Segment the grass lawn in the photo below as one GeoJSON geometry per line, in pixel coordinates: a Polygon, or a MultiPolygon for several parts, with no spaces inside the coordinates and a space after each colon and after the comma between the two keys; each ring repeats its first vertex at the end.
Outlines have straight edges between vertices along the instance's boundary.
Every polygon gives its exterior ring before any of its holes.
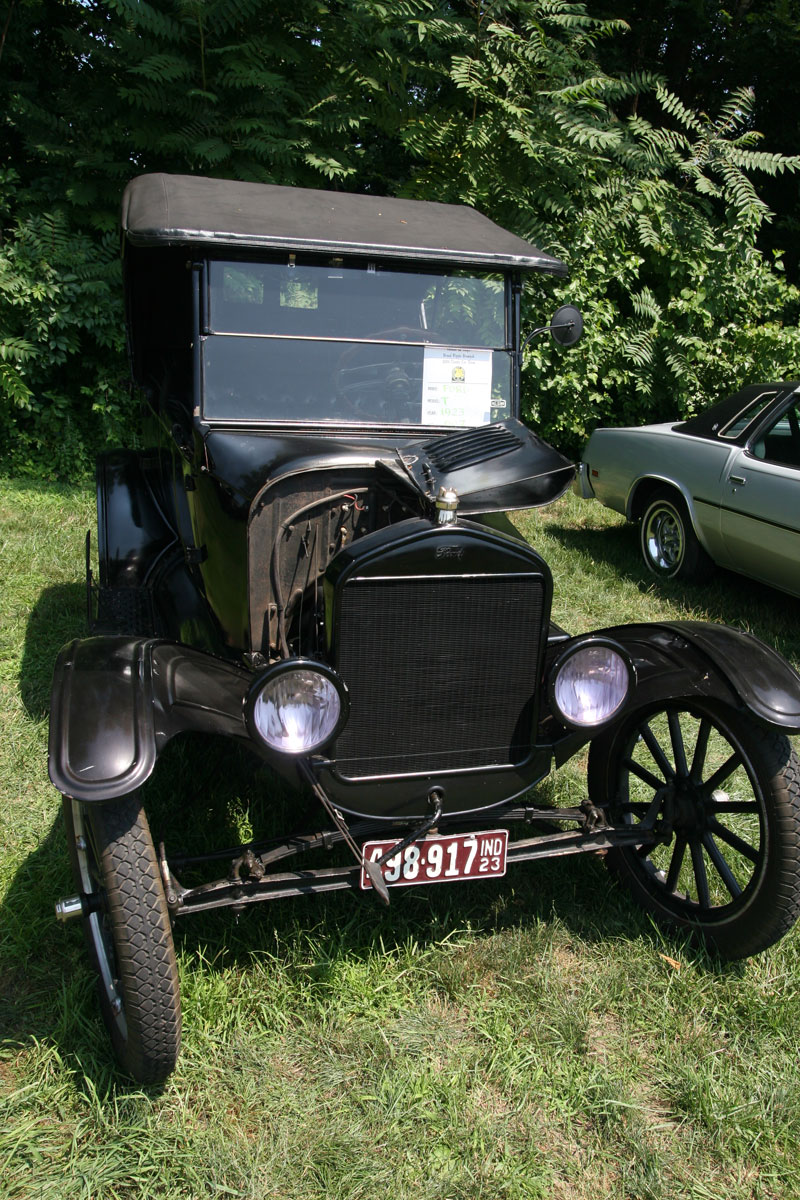
{"type": "MultiPolygon", "coordinates": [[[[184,1012],[184,1044],[177,1070],[162,1090],[135,1089],[116,1077],[78,926],[57,927],[52,903],[71,891],[59,799],[46,779],[47,713],[52,662],[61,644],[85,628],[84,534],[95,521],[89,491],[0,481],[0,770],[2,845],[0,880],[0,1197],[14,1200],[205,1197],[430,1200],[646,1200],[795,1200],[800,1194],[800,929],[761,957],[730,966],[657,931],[612,882],[599,858],[589,856],[515,867],[503,881],[410,890],[384,909],[368,897],[341,894],[256,906],[237,921],[229,914],[198,915],[176,926],[184,1012]]],[[[601,508],[567,497],[545,511],[521,516],[517,523],[550,563],[555,577],[555,619],[573,633],[623,621],[686,617],[724,621],[756,632],[800,667],[800,602],[726,573],[705,589],[651,588],[639,560],[635,531],[601,508]]],[[[274,791],[266,771],[212,743],[171,746],[145,796],[156,839],[181,848],[190,837],[249,835],[273,806],[295,803],[274,791]]],[[[558,803],[583,797],[585,761],[574,760],[540,789],[558,803]]]]}

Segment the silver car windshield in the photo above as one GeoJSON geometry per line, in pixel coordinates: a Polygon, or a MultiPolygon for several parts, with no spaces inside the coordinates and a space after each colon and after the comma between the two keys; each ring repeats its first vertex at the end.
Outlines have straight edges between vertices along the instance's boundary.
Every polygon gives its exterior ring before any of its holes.
{"type": "Polygon", "coordinates": [[[401,271],[368,262],[356,267],[331,260],[324,264],[305,265],[290,263],[209,262],[208,267],[207,316],[203,352],[204,415],[210,418],[317,423],[470,427],[512,416],[512,358],[507,327],[507,288],[502,275],[401,271]]]}

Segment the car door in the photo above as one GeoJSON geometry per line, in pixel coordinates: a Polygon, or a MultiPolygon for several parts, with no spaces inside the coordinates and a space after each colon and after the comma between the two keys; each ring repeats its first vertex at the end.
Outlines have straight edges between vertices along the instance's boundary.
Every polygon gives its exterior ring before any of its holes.
{"type": "Polygon", "coordinates": [[[796,595],[800,595],[800,400],[795,394],[790,403],[742,449],[736,450],[729,461],[723,487],[721,514],[721,534],[732,568],[796,595]]]}

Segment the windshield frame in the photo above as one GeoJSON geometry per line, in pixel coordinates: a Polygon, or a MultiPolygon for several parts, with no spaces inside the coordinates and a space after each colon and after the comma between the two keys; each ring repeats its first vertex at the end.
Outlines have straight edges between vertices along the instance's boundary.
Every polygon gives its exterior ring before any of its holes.
{"type": "MultiPolygon", "coordinates": [[[[327,433],[339,432],[375,434],[398,433],[405,435],[448,433],[476,426],[379,419],[364,420],[350,414],[337,413],[329,419],[260,415],[212,414],[206,401],[206,349],[209,338],[261,340],[289,343],[336,343],[347,346],[377,346],[415,348],[449,348],[438,340],[407,336],[402,340],[386,337],[347,337],[313,334],[236,331],[212,327],[211,275],[217,264],[287,265],[286,255],[259,256],[229,251],[223,255],[213,255],[192,263],[195,295],[195,415],[205,426],[266,427],[276,430],[327,433]]],[[[519,338],[519,308],[521,289],[518,272],[475,268],[472,264],[424,264],[407,260],[386,262],[380,262],[381,274],[429,275],[433,278],[457,277],[498,279],[502,282],[503,344],[496,346],[460,344],[458,349],[508,355],[508,398],[490,422],[519,415],[519,356],[516,350],[519,338]]],[[[331,267],[329,256],[291,255],[303,267],[331,267]]],[[[364,268],[370,260],[368,256],[345,256],[336,260],[344,268],[364,268]]]]}

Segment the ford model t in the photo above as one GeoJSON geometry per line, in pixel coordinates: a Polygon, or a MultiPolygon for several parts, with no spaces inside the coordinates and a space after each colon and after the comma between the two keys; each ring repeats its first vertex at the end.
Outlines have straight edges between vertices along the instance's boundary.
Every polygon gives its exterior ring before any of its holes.
{"type": "MultiPolygon", "coordinates": [[[[734,958],[764,949],[789,929],[800,906],[800,781],[787,734],[800,729],[800,679],[781,657],[752,637],[722,626],[689,622],[622,626],[573,637],[550,621],[552,578],[546,563],[514,530],[504,513],[553,502],[572,482],[573,465],[520,423],[521,295],[526,273],[565,274],[564,265],[466,207],[193,178],[149,174],[131,182],[122,203],[123,257],[131,367],[146,413],[143,449],[106,453],[97,466],[99,570],[90,636],[64,647],[55,669],[49,774],[61,793],[77,890],[57,905],[61,919],[82,919],[114,1048],[127,1072],[143,1082],[161,1079],[174,1067],[180,1039],[180,1008],[171,926],[183,914],[337,889],[363,889],[388,904],[392,888],[494,877],[529,859],[599,850],[638,902],[663,924],[699,934],[720,954],[734,958]],[[312,801],[320,819],[306,827],[208,856],[206,876],[197,884],[169,845],[154,849],[140,793],[166,743],[186,730],[223,736],[245,744],[312,801]],[[530,789],[589,743],[588,785],[570,808],[549,807],[530,789]]],[[[544,328],[565,346],[580,334],[580,315],[565,307],[544,328]]]]}

